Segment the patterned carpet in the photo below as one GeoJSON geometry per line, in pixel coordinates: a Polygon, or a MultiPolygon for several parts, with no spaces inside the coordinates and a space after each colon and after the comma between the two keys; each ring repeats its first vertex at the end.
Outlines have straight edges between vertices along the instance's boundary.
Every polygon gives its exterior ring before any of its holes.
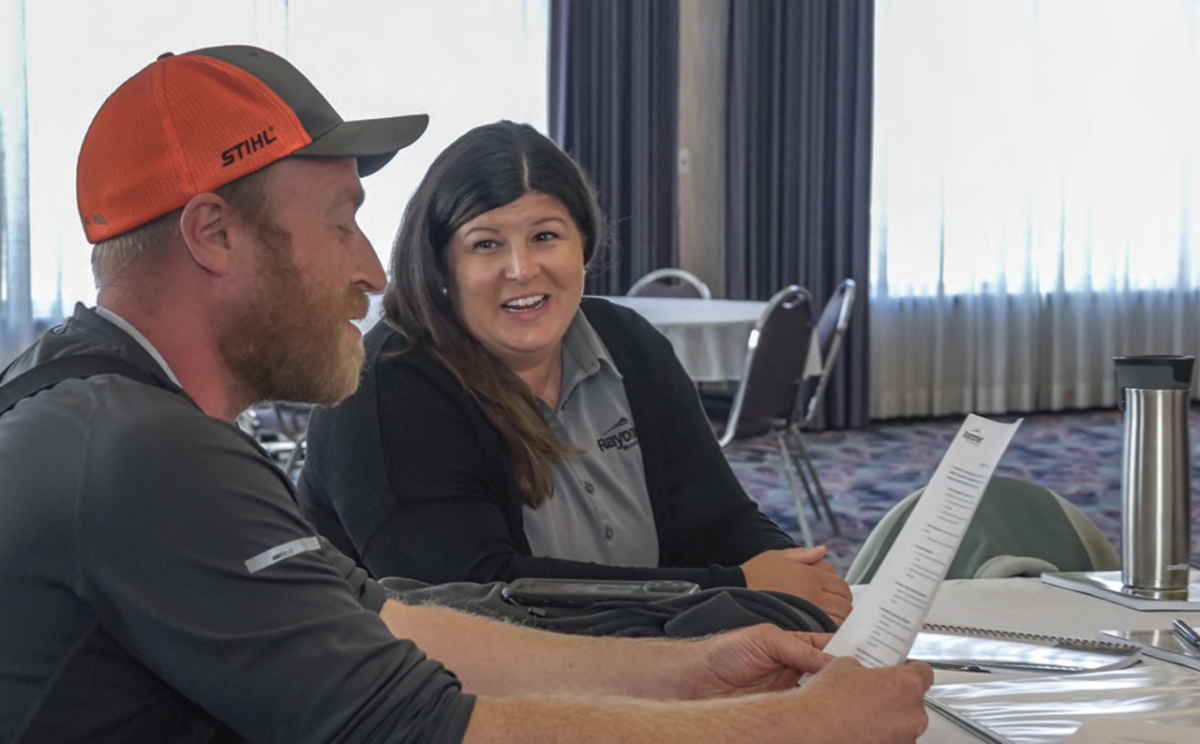
{"type": "MultiPolygon", "coordinates": [[[[964,417],[940,419],[880,422],[865,430],[835,432],[805,432],[804,439],[838,519],[842,535],[834,538],[827,522],[816,520],[810,508],[808,514],[815,541],[828,545],[830,562],[843,574],[872,528],[895,503],[928,482],[964,417]]],[[[1120,550],[1120,487],[1123,414],[1115,409],[1025,416],[996,473],[1030,480],[1050,488],[1083,510],[1120,550]]],[[[741,482],[765,513],[799,540],[799,530],[791,493],[773,444],[762,439],[731,445],[727,454],[741,482]]],[[[1193,535],[1200,536],[1200,505],[1194,497],[1200,482],[1200,407],[1193,407],[1190,426],[1193,457],[1193,535]]],[[[1200,563],[1200,546],[1194,537],[1192,563],[1200,563]]],[[[996,420],[1013,421],[1016,416],[995,416],[996,420]]]]}

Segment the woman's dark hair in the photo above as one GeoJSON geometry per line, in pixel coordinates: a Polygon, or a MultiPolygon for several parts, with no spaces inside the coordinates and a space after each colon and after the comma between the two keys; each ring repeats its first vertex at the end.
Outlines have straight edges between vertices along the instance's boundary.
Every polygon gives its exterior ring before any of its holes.
{"type": "Polygon", "coordinates": [[[552,494],[551,460],[573,452],[554,437],[529,386],[473,337],[459,319],[444,288],[448,286],[447,249],[458,228],[482,214],[509,204],[530,192],[556,197],[572,217],[582,237],[585,266],[591,264],[606,240],[605,223],[592,186],[579,166],[552,141],[528,125],[504,121],[474,128],[455,141],[436,158],[406,208],[392,251],[389,282],[383,301],[385,318],[408,337],[411,349],[424,349],[445,364],[476,400],[507,446],[519,488],[526,503],[535,508],[552,494]]]}

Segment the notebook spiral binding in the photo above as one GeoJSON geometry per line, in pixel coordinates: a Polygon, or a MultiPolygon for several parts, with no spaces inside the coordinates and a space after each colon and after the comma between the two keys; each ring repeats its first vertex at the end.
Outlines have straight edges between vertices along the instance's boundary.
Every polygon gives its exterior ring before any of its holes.
{"type": "Polygon", "coordinates": [[[968,636],[1024,641],[1070,648],[1118,653],[1128,653],[1136,649],[1134,645],[1114,642],[1054,636],[1015,631],[931,623],[923,624],[923,630],[930,632],[968,636]]]}

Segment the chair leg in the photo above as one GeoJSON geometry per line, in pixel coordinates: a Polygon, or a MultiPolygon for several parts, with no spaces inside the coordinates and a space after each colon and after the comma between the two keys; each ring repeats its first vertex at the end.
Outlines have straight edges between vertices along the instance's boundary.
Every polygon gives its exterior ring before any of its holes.
{"type": "Polygon", "coordinates": [[[805,446],[798,430],[794,425],[790,431],[801,454],[802,458],[808,469],[820,500],[827,515],[834,535],[840,537],[840,530],[828,499],[821,484],[817,470],[805,446]]]}
{"type": "Polygon", "coordinates": [[[299,471],[299,467],[304,463],[301,459],[305,445],[304,439],[302,438],[294,443],[294,447],[289,454],[285,464],[283,468],[288,477],[295,481],[299,471]]]}
{"type": "Polygon", "coordinates": [[[810,483],[805,468],[797,464],[796,469],[804,489],[808,496],[809,502],[813,510],[819,521],[824,521],[825,517],[822,512],[820,504],[818,502],[815,489],[810,483]]]}
{"type": "MultiPolygon", "coordinates": [[[[822,512],[812,485],[810,485],[808,477],[804,468],[796,465],[796,471],[807,495],[811,506],[819,521],[824,521],[825,517],[822,512]]],[[[787,442],[786,438],[793,433],[790,431],[784,431],[780,433],[781,441],[787,442]]]]}
{"type": "Polygon", "coordinates": [[[813,547],[814,543],[796,476],[798,470],[788,450],[785,435],[781,434],[777,438],[784,469],[789,482],[796,508],[797,518],[800,528],[805,547],[813,547]]]}

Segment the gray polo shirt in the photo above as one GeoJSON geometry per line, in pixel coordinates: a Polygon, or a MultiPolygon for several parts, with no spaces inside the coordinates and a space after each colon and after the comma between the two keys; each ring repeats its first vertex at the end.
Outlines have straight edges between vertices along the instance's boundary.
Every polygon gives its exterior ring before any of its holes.
{"type": "Polygon", "coordinates": [[[542,413],[558,440],[581,453],[555,462],[553,475],[554,495],[535,510],[524,506],[524,529],[534,556],[625,566],[658,567],[659,547],[637,435],[622,379],[600,337],[578,310],[563,340],[563,389],[558,411],[554,411],[542,400],[542,413]]]}

